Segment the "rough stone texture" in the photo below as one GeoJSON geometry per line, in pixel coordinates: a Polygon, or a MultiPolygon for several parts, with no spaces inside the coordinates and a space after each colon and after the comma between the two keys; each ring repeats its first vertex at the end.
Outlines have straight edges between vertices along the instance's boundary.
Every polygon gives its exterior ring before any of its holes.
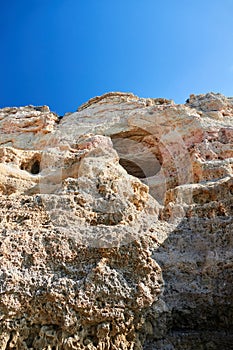
{"type": "Polygon", "coordinates": [[[61,120],[45,106],[37,107],[3,108],[0,112],[0,261],[0,349],[22,349],[66,350],[71,349],[100,350],[231,349],[233,337],[233,224],[232,215],[233,175],[233,98],[227,98],[220,94],[191,95],[184,105],[175,105],[173,101],[164,99],[143,99],[129,93],[112,92],[92,99],[80,107],[77,112],[66,114],[61,120]]]}

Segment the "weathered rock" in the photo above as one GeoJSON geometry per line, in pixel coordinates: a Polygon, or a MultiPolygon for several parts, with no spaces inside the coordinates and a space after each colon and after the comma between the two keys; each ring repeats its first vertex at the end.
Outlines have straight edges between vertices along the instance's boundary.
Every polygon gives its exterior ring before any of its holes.
{"type": "Polygon", "coordinates": [[[57,122],[58,124],[58,117],[55,113],[51,112],[47,106],[41,106],[37,107],[31,106],[24,107],[13,107],[11,108],[7,107],[0,110],[0,133],[1,137],[0,141],[0,145],[8,146],[12,146],[18,149],[24,149],[28,150],[35,149],[40,140],[43,135],[52,132],[54,129],[57,122]]]}
{"type": "Polygon", "coordinates": [[[0,112],[0,198],[1,205],[0,224],[1,243],[0,248],[1,269],[0,290],[0,349],[78,349],[93,350],[164,349],[230,349],[232,344],[233,310],[232,274],[233,266],[232,212],[233,178],[233,99],[218,94],[192,95],[185,105],[175,105],[173,101],[162,99],[144,99],[131,94],[118,92],[96,97],[80,107],[77,112],[65,115],[61,120],[45,106],[37,107],[3,108],[0,112]]]}

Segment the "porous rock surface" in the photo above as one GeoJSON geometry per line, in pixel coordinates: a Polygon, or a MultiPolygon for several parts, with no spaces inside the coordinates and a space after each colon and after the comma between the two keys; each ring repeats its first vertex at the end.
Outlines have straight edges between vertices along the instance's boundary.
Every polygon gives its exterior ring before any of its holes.
{"type": "Polygon", "coordinates": [[[0,110],[0,305],[0,349],[87,350],[122,350],[231,349],[233,338],[233,224],[232,215],[233,175],[233,99],[219,94],[191,95],[184,105],[176,105],[173,101],[164,99],[140,98],[130,93],[113,92],[92,99],[83,105],[74,113],[68,113],[61,119],[46,106],[7,107],[0,110]]]}

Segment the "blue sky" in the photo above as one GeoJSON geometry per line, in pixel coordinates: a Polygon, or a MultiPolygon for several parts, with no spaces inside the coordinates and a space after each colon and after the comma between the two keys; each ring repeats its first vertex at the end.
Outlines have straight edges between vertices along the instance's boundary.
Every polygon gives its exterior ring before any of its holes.
{"type": "Polygon", "coordinates": [[[47,104],[54,111],[61,115],[70,111],[75,111],[80,104],[95,96],[110,91],[132,92],[142,97],[161,97],[172,98],[178,103],[183,103],[191,93],[220,92],[228,96],[233,96],[233,0],[119,0],[115,1],[107,0],[1,0],[0,38],[1,42],[0,71],[1,78],[0,107],[9,106],[20,106],[29,104],[40,105],[47,104]]]}

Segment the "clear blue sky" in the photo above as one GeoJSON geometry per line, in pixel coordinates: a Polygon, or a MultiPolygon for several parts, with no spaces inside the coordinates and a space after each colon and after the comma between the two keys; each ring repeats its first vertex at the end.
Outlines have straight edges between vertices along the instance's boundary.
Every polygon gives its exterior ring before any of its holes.
{"type": "Polygon", "coordinates": [[[220,92],[229,96],[233,96],[233,0],[92,0],[1,0],[0,38],[1,55],[0,74],[1,78],[0,107],[32,104],[37,105],[47,104],[54,111],[61,115],[66,112],[76,110],[79,105],[92,97],[111,91],[132,92],[142,97],[161,97],[172,98],[178,103],[183,103],[191,93],[220,92]]]}

